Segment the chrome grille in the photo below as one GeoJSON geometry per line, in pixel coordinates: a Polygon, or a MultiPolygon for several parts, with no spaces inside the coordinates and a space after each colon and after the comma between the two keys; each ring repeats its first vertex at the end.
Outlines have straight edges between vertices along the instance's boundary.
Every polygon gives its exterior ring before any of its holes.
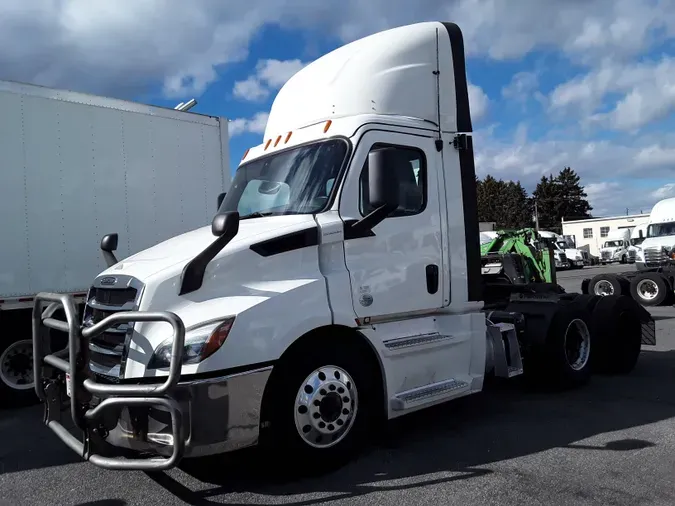
{"type": "Polygon", "coordinates": [[[602,251],[601,254],[601,258],[605,260],[611,259],[611,252],[607,251],[602,251]]]}
{"type": "Polygon", "coordinates": [[[661,247],[654,247],[650,248],[645,248],[644,253],[645,264],[650,265],[661,265],[667,263],[667,257],[665,253],[661,247]]]}
{"type": "Polygon", "coordinates": [[[560,253],[560,260],[562,263],[567,262],[567,257],[565,253],[560,253]]]}
{"type": "MultiPolygon", "coordinates": [[[[120,275],[118,276],[104,276],[96,280],[89,293],[85,308],[83,322],[85,327],[91,326],[101,321],[108,316],[121,311],[132,311],[138,309],[138,303],[142,289],[142,284],[133,277],[120,275]]],[[[94,373],[110,377],[120,377],[123,372],[126,355],[127,340],[133,330],[133,325],[120,324],[110,328],[105,332],[91,339],[89,344],[90,368],[94,373]]]]}

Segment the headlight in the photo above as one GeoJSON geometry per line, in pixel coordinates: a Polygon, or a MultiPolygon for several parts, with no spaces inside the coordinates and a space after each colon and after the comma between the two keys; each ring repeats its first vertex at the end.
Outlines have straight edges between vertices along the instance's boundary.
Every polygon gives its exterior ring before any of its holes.
{"type": "MultiPolygon", "coordinates": [[[[183,365],[194,364],[201,362],[216,352],[224,343],[228,336],[234,322],[235,316],[213,322],[191,329],[186,332],[182,361],[183,365]]],[[[171,359],[171,353],[173,338],[168,338],[156,349],[148,365],[148,369],[169,368],[171,359]]]]}

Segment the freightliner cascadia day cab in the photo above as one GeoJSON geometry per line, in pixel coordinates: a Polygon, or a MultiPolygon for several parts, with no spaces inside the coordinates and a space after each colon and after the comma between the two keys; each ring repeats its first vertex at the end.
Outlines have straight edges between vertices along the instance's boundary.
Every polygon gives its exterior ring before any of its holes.
{"type": "MultiPolygon", "coordinates": [[[[0,81],[0,260],[0,409],[36,402],[32,357],[31,314],[35,295],[44,291],[71,294],[78,304],[83,304],[92,280],[106,265],[98,250],[102,234],[111,230],[121,232],[119,247],[121,255],[133,254],[172,237],[210,223],[217,195],[228,190],[231,177],[229,158],[227,119],[64,90],[6,81],[0,81]]],[[[55,335],[56,347],[63,347],[64,337],[55,335]]]]}
{"type": "Polygon", "coordinates": [[[39,375],[36,390],[46,405],[45,422],[66,444],[94,464],[113,469],[168,469],[182,458],[221,453],[258,444],[306,466],[335,465],[354,455],[378,423],[483,390],[485,376],[510,377],[522,374],[566,388],[587,383],[592,370],[629,373],[637,361],[642,343],[655,344],[654,324],[646,310],[630,299],[566,294],[557,284],[489,284],[482,279],[471,124],[462,34],[454,23],[427,22],[388,30],[345,45],[308,65],[285,84],[273,102],[263,142],[246,153],[210,227],[198,229],[119,261],[113,258],[114,236],[104,236],[100,246],[112,265],[93,280],[82,322],[69,297],[43,292],[34,306],[34,355],[39,375]],[[52,327],[69,333],[69,348],[52,354],[43,348],[42,332],[52,327]],[[58,418],[67,410],[84,437],[66,431],[58,418]],[[133,451],[124,457],[106,452],[103,443],[133,451]],[[65,308],[66,322],[51,316],[58,307],[65,308]]]}
{"type": "Polygon", "coordinates": [[[630,229],[622,229],[610,233],[602,242],[600,250],[600,260],[603,265],[609,263],[618,262],[622,264],[628,263],[629,258],[630,236],[630,229]]]}

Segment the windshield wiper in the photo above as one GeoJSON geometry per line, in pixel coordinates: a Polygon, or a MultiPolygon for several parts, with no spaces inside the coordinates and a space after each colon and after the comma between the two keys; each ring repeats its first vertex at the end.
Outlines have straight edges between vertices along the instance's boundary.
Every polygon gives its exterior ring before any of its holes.
{"type": "Polygon", "coordinates": [[[251,218],[255,218],[271,216],[280,213],[270,212],[254,212],[240,217],[240,220],[251,218]]]}

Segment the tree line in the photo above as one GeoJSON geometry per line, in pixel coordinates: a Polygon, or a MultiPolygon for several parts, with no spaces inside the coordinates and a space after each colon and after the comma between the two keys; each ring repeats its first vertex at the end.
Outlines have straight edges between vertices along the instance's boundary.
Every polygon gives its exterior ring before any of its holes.
{"type": "Polygon", "coordinates": [[[484,179],[476,178],[479,222],[495,222],[497,227],[509,229],[534,226],[535,213],[538,217],[540,229],[562,233],[561,226],[562,218],[569,219],[591,218],[592,208],[587,200],[587,196],[576,172],[569,167],[565,167],[556,175],[543,176],[530,196],[519,181],[506,181],[487,175],[484,179]]]}

